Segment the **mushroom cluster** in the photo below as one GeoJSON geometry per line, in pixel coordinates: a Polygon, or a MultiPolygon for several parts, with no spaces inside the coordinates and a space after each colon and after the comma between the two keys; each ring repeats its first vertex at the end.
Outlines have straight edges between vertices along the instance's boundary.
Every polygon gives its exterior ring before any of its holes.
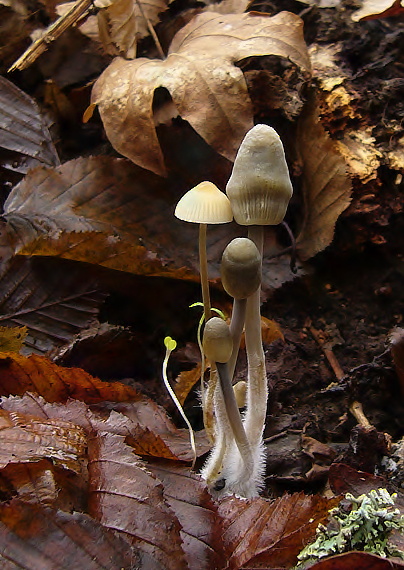
{"type": "Polygon", "coordinates": [[[226,187],[226,195],[210,182],[203,182],[185,194],[177,204],[175,215],[183,220],[200,224],[199,242],[200,270],[205,322],[202,347],[203,355],[210,363],[210,377],[207,391],[202,390],[202,403],[207,430],[213,440],[213,448],[201,474],[213,490],[223,495],[233,493],[246,498],[256,496],[262,486],[264,470],[263,435],[266,415],[268,391],[261,331],[260,298],[264,226],[281,224],[293,191],[281,139],[274,129],[259,123],[247,133],[238,151],[231,176],[226,187]],[[211,314],[206,253],[206,225],[233,221],[233,215],[236,223],[248,227],[248,237],[236,238],[230,242],[223,253],[221,265],[222,286],[233,299],[233,308],[230,326],[222,319],[211,314]],[[248,368],[248,385],[235,382],[234,375],[241,337],[244,329],[248,368]],[[241,415],[239,409],[240,392],[244,392],[245,413],[241,415]]]}

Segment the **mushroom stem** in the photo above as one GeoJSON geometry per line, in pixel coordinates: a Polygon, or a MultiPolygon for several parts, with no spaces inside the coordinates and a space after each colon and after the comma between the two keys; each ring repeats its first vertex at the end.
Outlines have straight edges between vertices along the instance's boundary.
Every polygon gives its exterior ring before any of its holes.
{"type": "Polygon", "coordinates": [[[234,375],[239,349],[242,334],[244,327],[245,320],[247,299],[234,299],[233,304],[233,308],[230,325],[230,331],[233,341],[233,349],[231,357],[228,363],[228,368],[230,380],[232,382],[234,375]]]}
{"type": "Polygon", "coordinates": [[[252,466],[252,462],[253,460],[249,443],[241,418],[234,392],[229,371],[228,364],[216,362],[216,365],[219,377],[227,416],[234,439],[241,456],[244,463],[244,468],[245,472],[249,472],[252,466]]]}
{"type": "Polygon", "coordinates": [[[199,251],[200,273],[202,294],[202,298],[204,309],[205,323],[209,320],[211,316],[211,311],[210,296],[208,279],[207,260],[206,233],[207,234],[207,223],[200,223],[199,228],[199,251]]]}
{"type": "MultiPolygon", "coordinates": [[[[268,393],[266,376],[265,359],[262,343],[261,321],[260,308],[260,288],[247,299],[245,327],[246,350],[247,354],[249,378],[247,392],[247,409],[244,423],[247,436],[250,443],[254,450],[260,446],[265,423],[268,393]]],[[[263,226],[250,226],[248,232],[248,237],[254,241],[262,257],[263,245],[263,226]]]]}

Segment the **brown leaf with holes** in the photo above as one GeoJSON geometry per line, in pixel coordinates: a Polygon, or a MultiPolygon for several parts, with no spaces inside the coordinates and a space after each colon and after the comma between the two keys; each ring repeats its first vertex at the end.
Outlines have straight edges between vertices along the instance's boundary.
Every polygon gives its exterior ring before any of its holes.
{"type": "Polygon", "coordinates": [[[76,472],[80,471],[79,459],[85,454],[86,438],[83,429],[71,423],[56,419],[46,420],[14,412],[12,413],[0,409],[0,470],[12,463],[36,462],[44,458],[49,458],[56,464],[76,472]]]}
{"type": "Polygon", "coordinates": [[[117,401],[115,402],[135,400],[141,397],[134,389],[119,382],[103,382],[78,368],[63,368],[53,363],[45,357],[34,355],[27,357],[14,353],[0,353],[0,394],[5,395],[21,395],[28,391],[35,392],[43,396],[49,402],[58,402],[65,401],[69,398],[74,398],[89,403],[95,403],[106,400],[117,401]]]}
{"type": "Polygon", "coordinates": [[[253,110],[243,73],[235,64],[244,58],[263,55],[274,55],[288,59],[304,70],[310,70],[310,62],[302,33],[302,21],[292,13],[282,12],[272,17],[262,13],[232,14],[222,15],[206,12],[198,15],[174,36],[166,60],[152,60],[144,58],[128,61],[116,58],[95,83],[92,96],[93,104],[98,105],[108,137],[116,150],[137,164],[158,174],[165,175],[166,171],[163,154],[156,133],[152,107],[155,90],[159,88],[167,89],[181,117],[189,122],[198,134],[219,153],[232,161],[244,136],[253,125],[253,110]]]}
{"type": "Polygon", "coordinates": [[[161,482],[147,470],[147,464],[143,463],[124,442],[124,437],[108,433],[100,433],[89,441],[89,509],[92,516],[106,527],[122,533],[131,543],[157,560],[166,570],[179,570],[187,568],[182,548],[180,532],[181,526],[165,499],[161,482]]]}
{"type": "Polygon", "coordinates": [[[310,258],[327,247],[333,239],[335,224],[339,216],[348,206],[351,200],[351,183],[347,175],[345,161],[338,151],[336,145],[327,134],[320,122],[315,102],[311,101],[299,120],[297,139],[297,149],[302,161],[303,169],[302,175],[305,210],[305,216],[303,226],[296,241],[300,257],[305,260],[310,258]]]}
{"type": "Polygon", "coordinates": [[[308,496],[303,493],[298,493],[291,495],[285,495],[273,501],[269,501],[262,498],[245,500],[232,497],[226,498],[219,504],[219,513],[224,521],[223,541],[229,557],[229,568],[235,570],[245,565],[252,568],[274,568],[289,567],[295,564],[297,555],[306,543],[313,539],[317,525],[327,517],[329,510],[338,503],[339,499],[326,499],[318,495],[308,496]]]}
{"type": "Polygon", "coordinates": [[[139,566],[140,558],[135,550],[126,542],[85,514],[58,511],[14,500],[9,503],[0,504],[0,567],[9,570],[16,568],[24,570],[70,570],[74,569],[97,570],[130,570],[139,566]]]}

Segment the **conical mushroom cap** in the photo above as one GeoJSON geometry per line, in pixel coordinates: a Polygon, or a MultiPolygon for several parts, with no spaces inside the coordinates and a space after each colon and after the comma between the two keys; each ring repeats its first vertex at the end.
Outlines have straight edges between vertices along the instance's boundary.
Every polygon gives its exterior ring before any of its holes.
{"type": "Polygon", "coordinates": [[[217,224],[231,222],[233,218],[232,209],[228,197],[211,182],[205,181],[199,184],[187,192],[178,202],[175,211],[175,216],[180,219],[189,222],[211,224],[217,224]]]}
{"type": "Polygon", "coordinates": [[[230,200],[235,220],[239,225],[277,225],[283,220],[288,204],[293,192],[283,147],[280,137],[273,128],[263,124],[259,124],[252,128],[246,135],[239,148],[234,164],[232,173],[226,188],[226,192],[230,200]]]}

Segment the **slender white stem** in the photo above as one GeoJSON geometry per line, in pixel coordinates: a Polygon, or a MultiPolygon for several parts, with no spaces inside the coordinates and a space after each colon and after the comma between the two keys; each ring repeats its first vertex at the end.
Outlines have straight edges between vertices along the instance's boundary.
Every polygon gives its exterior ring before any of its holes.
{"type": "Polygon", "coordinates": [[[207,258],[206,244],[207,224],[199,224],[199,254],[200,272],[202,295],[202,299],[204,307],[205,322],[209,320],[211,316],[211,309],[209,287],[208,279],[207,258]]]}
{"type": "Polygon", "coordinates": [[[233,351],[230,359],[228,363],[229,373],[232,382],[234,374],[238,355],[240,343],[241,338],[244,327],[246,310],[246,299],[234,299],[232,315],[230,325],[230,333],[232,337],[233,341],[233,351]]]}
{"type": "MultiPolygon", "coordinates": [[[[262,435],[265,423],[266,416],[268,392],[266,374],[265,359],[262,342],[260,306],[260,287],[254,294],[247,299],[245,328],[246,348],[248,364],[248,373],[249,377],[247,391],[247,409],[245,419],[245,427],[247,436],[253,448],[261,445],[262,435]]],[[[249,226],[248,237],[254,241],[262,257],[263,245],[263,226],[249,226]]]]}

